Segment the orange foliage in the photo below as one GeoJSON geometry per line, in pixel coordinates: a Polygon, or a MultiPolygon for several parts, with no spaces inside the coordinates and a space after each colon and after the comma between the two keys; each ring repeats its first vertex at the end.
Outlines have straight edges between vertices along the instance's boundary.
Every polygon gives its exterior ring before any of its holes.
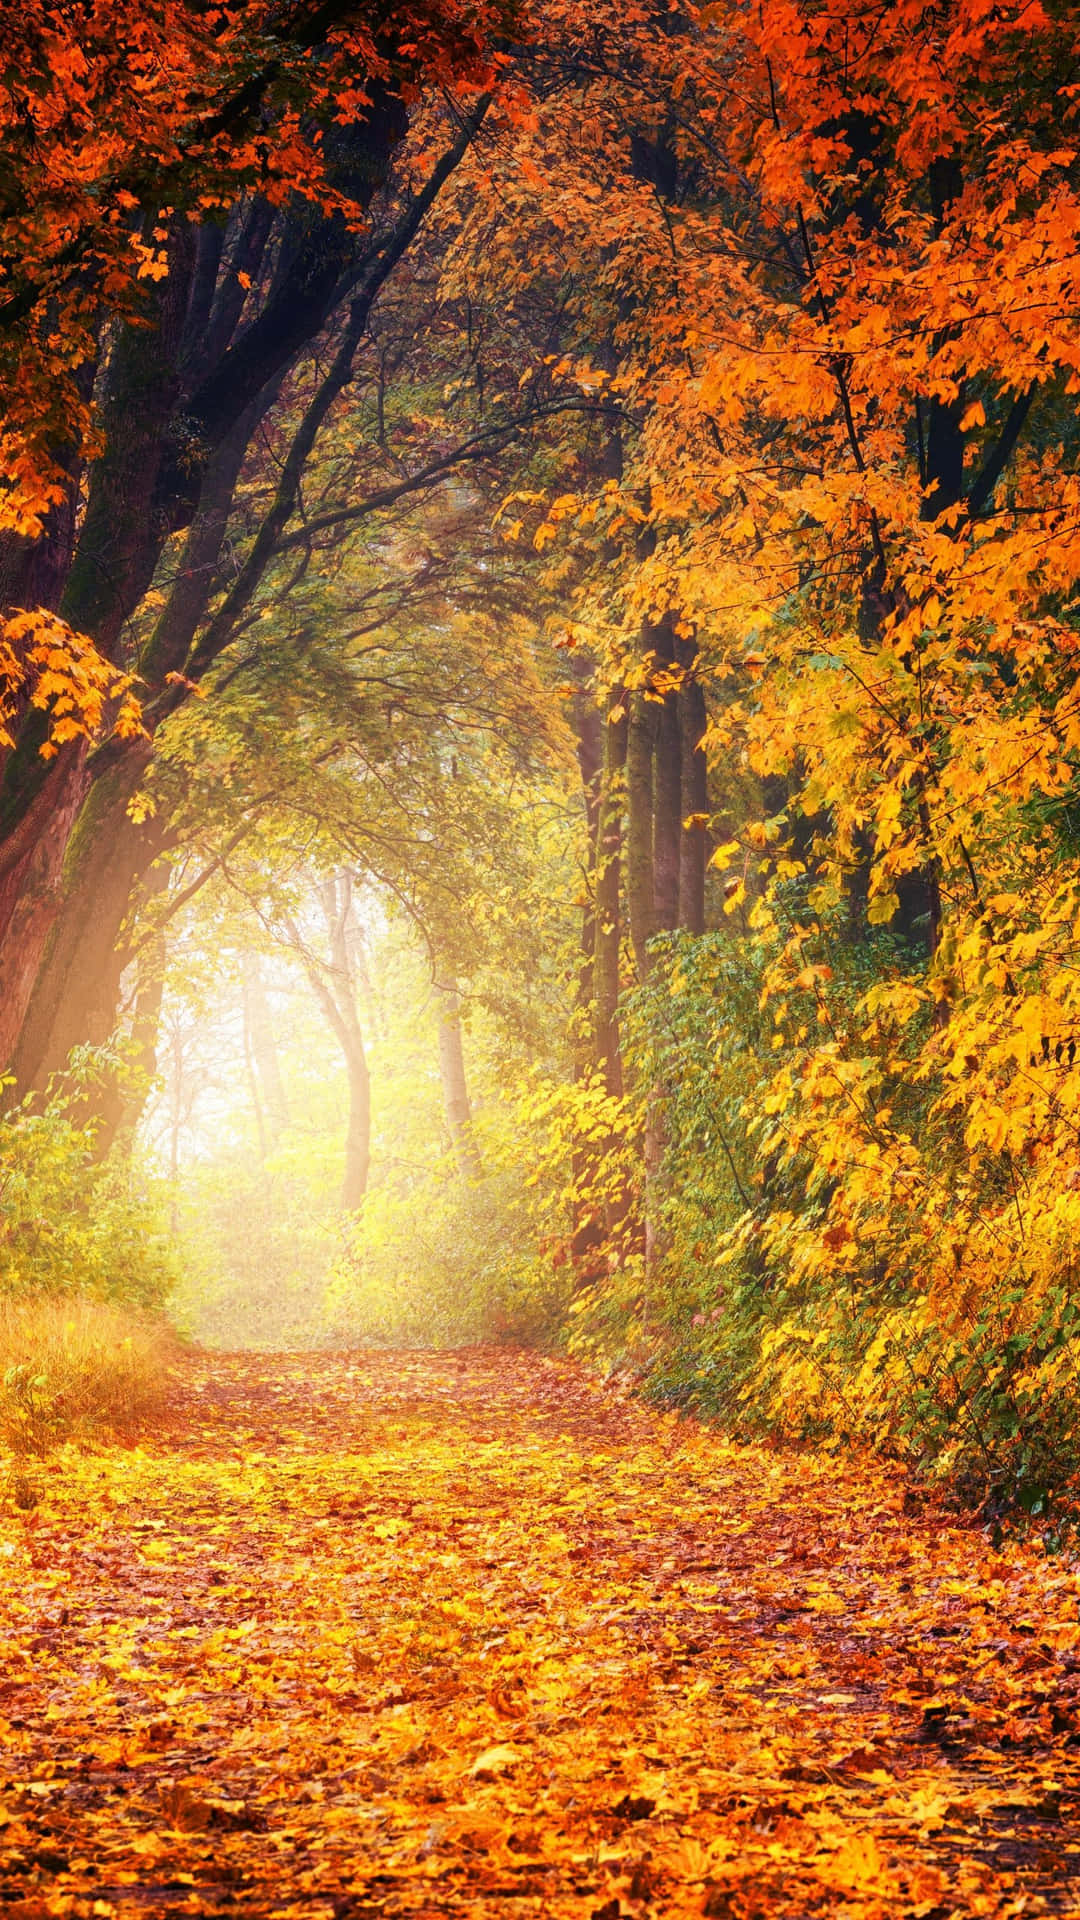
{"type": "Polygon", "coordinates": [[[310,139],[313,124],[332,128],[385,110],[389,96],[414,92],[418,79],[482,83],[492,72],[487,36],[505,11],[440,0],[409,5],[302,4],[284,9],[266,0],[205,6],[190,0],[144,0],[120,8],[101,0],[68,11],[37,2],[3,6],[4,86],[0,113],[0,401],[2,405],[0,527],[33,537],[65,492],[63,455],[93,442],[93,404],[78,373],[95,357],[103,319],[119,314],[139,318],[143,286],[167,275],[169,239],[255,191],[276,203],[298,193],[351,221],[360,217],[354,204],[332,184],[324,137],[310,139]]]}
{"type": "Polygon", "coordinates": [[[74,632],[60,617],[43,610],[15,612],[0,624],[0,750],[14,745],[11,723],[21,703],[49,712],[49,734],[39,750],[44,758],[52,758],[65,742],[82,736],[99,734],[106,720],[113,734],[128,739],[141,731],[134,677],[107,663],[88,640],[74,632]]]}

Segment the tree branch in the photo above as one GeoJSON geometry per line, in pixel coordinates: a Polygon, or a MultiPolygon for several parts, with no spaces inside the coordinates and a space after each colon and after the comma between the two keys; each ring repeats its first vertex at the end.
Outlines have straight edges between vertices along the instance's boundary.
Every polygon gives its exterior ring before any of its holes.
{"type": "Polygon", "coordinates": [[[279,540],[276,551],[280,553],[307,542],[319,532],[349,524],[397,503],[401,499],[447,476],[457,467],[501,450],[520,434],[541,421],[565,413],[601,414],[609,418],[614,410],[608,402],[564,401],[543,404],[498,426],[478,432],[416,472],[388,485],[348,507],[318,515],[279,540]]]}

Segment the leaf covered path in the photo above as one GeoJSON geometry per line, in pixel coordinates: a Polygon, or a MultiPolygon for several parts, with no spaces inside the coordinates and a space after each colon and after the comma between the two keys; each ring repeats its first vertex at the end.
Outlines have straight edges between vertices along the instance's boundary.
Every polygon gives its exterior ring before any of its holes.
{"type": "Polygon", "coordinates": [[[4,1743],[0,1891],[5,1915],[167,1916],[574,1915],[840,1916],[1075,1913],[1080,1911],[1080,1573],[1020,1546],[995,1555],[978,1534],[903,1511],[902,1490],[883,1472],[735,1447],[695,1426],[627,1405],[571,1367],[525,1354],[240,1357],[191,1363],[178,1416],[153,1444],[55,1460],[40,1476],[40,1504],[0,1522],[0,1731],[4,1743]]]}

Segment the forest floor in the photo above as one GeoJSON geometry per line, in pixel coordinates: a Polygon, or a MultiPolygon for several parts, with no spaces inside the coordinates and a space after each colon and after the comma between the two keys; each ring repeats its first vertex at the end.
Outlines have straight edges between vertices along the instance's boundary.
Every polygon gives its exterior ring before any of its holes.
{"type": "Polygon", "coordinates": [[[517,1352],[460,1354],[203,1356],[188,1362],[170,1424],[135,1447],[60,1453],[34,1469],[38,1504],[0,1517],[0,1899],[3,1915],[360,1917],[369,1915],[837,1917],[1080,1914],[1080,1568],[1031,1544],[994,1552],[981,1535],[913,1502],[887,1470],[733,1445],[701,1427],[628,1404],[572,1366],[517,1352]]]}

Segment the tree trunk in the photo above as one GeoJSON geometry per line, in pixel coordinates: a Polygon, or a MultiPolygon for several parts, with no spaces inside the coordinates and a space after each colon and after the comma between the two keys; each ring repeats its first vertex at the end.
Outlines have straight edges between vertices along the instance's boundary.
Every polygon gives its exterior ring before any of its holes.
{"type": "Polygon", "coordinates": [[[343,873],[322,888],[324,906],[330,926],[330,993],[339,1013],[339,1033],[346,1062],[349,1096],[349,1107],[341,1201],[342,1208],[348,1212],[360,1208],[366,1195],[370,1166],[371,1099],[370,1074],[357,1006],[356,983],[349,932],[353,911],[352,875],[343,873]]]}
{"type": "MultiPolygon", "coordinates": [[[[307,209],[285,209],[277,234],[276,268],[266,302],[250,324],[242,325],[232,260],[204,242],[197,264],[194,231],[186,220],[177,221],[168,274],[154,294],[156,326],[121,328],[101,380],[104,450],[91,470],[85,512],[59,610],[111,658],[119,658],[127,623],[149,584],[169,533],[188,525],[234,435],[273,382],[281,378],[351,290],[350,327],[358,338],[378,292],[413,240],[431,204],[467,150],[486,111],[486,95],[392,228],[361,246],[340,212],[322,222],[307,209]],[[206,319],[211,269],[220,258],[223,278],[206,319]],[[198,353],[212,335],[217,359],[208,368],[198,353]]],[[[66,938],[58,921],[80,917],[83,903],[70,899],[69,876],[98,861],[82,844],[92,820],[112,814],[90,794],[91,767],[85,742],[70,743],[50,765],[40,758],[48,719],[34,709],[24,716],[16,748],[6,757],[0,794],[0,1069],[12,1058],[45,1060],[37,999],[54,1008],[56,953],[66,965],[66,938]],[[67,857],[71,835],[80,844],[74,862],[67,857]]],[[[220,542],[220,527],[211,515],[194,525],[175,597],[150,645],[158,718],[185,697],[187,688],[165,677],[187,671],[197,680],[232,638],[233,621],[219,616],[184,660],[185,595],[204,612],[214,576],[187,564],[193,541],[220,542]]],[[[334,170],[335,182],[366,208],[383,177],[405,121],[401,103],[379,93],[367,123],[341,134],[334,170]]],[[[286,480],[237,582],[248,599],[295,503],[300,476],[287,463],[286,480]]],[[[352,371],[348,362],[331,397],[323,380],[296,437],[313,439],[331,400],[352,371]]],[[[266,244],[265,220],[251,216],[257,252],[266,244]]],[[[111,773],[124,752],[117,750],[92,759],[111,773]]],[[[119,892],[115,860],[107,849],[102,855],[119,892]]],[[[301,467],[306,449],[294,442],[292,467],[301,467]]],[[[230,614],[237,601],[236,585],[225,601],[230,614]]]]}
{"type": "MultiPolygon", "coordinates": [[[[681,746],[676,702],[649,700],[642,692],[633,697],[630,713],[627,767],[627,906],[638,978],[645,983],[652,968],[647,943],[660,924],[674,925],[678,909],[678,852],[681,827],[681,746]],[[668,917],[661,923],[659,909],[668,917]]],[[[664,1087],[655,1083],[645,1089],[644,1203],[645,1311],[662,1249],[657,1220],[658,1177],[666,1146],[664,1087]]],[[[643,645],[661,679],[672,652],[672,633],[668,621],[644,628],[643,645]]]]}
{"type": "Polygon", "coordinates": [[[625,889],[630,935],[638,979],[643,982],[649,974],[648,943],[656,929],[653,866],[653,770],[656,706],[637,690],[630,697],[626,759],[627,819],[625,849],[625,889]]]}
{"type": "MultiPolygon", "coordinates": [[[[127,911],[121,868],[125,850],[129,858],[127,894],[129,899],[157,850],[158,835],[151,824],[134,833],[125,817],[127,803],[143,778],[149,759],[148,743],[138,740],[91,757],[84,741],[64,749],[52,770],[37,755],[43,775],[23,817],[0,851],[0,1063],[11,1061],[21,1087],[41,1086],[50,1074],[62,1069],[72,1046],[84,1040],[99,1044],[115,1025],[121,965],[107,964],[99,985],[115,995],[110,1019],[95,1018],[93,1033],[80,1033],[69,1019],[52,1047],[42,1039],[42,1009],[64,994],[71,965],[71,929],[78,940],[89,919],[98,935],[109,929],[117,936],[127,911]],[[107,862],[112,877],[107,901],[98,896],[100,860],[107,862]],[[107,836],[95,853],[90,840],[103,834],[107,836]],[[119,808],[111,796],[122,795],[119,808]]],[[[248,440],[244,427],[220,451],[207,472],[199,512],[188,535],[174,585],[151,640],[143,666],[145,678],[161,681],[167,672],[180,670],[211,598],[233,494],[248,440]]],[[[5,799],[16,811],[30,789],[12,774],[5,799]]],[[[101,940],[94,938],[95,959],[101,952],[101,940]]]]}
{"type": "Polygon", "coordinates": [[[674,663],[674,639],[670,617],[652,630],[663,699],[657,711],[654,753],[654,801],[653,840],[654,907],[656,930],[674,931],[679,922],[680,876],[682,829],[682,741],[677,686],[663,684],[674,663]]]}
{"type": "MultiPolygon", "coordinates": [[[[89,635],[106,658],[118,659],[125,626],[150,582],[170,528],[191,518],[195,441],[190,412],[197,402],[181,392],[184,334],[195,255],[194,231],[185,219],[177,223],[170,251],[170,271],[147,301],[150,324],[120,327],[102,379],[105,396],[99,419],[105,449],[90,470],[86,509],[60,601],[60,612],[75,630],[89,635]],[[181,439],[192,458],[181,458],[181,439]]],[[[12,1057],[31,995],[38,997],[37,970],[66,893],[62,878],[69,836],[80,822],[88,788],[86,745],[81,740],[64,747],[55,763],[43,761],[40,750],[48,732],[48,716],[33,708],[24,717],[15,747],[4,763],[0,810],[0,1064],[12,1057]]],[[[323,324],[332,294],[321,285],[309,313],[302,299],[283,287],[277,304],[283,313],[305,311],[308,332],[295,342],[288,327],[279,336],[268,323],[252,345],[253,328],[243,335],[243,349],[223,343],[220,367],[230,361],[229,390],[218,395],[212,423],[200,437],[207,451],[224,450],[250,400],[291,361],[299,345],[323,324]],[[253,390],[240,396],[240,360],[253,390]]],[[[175,597],[201,596],[200,619],[213,584],[191,559],[190,542],[175,597]]],[[[340,274],[331,245],[313,228],[308,237],[308,254],[336,286],[340,274]]],[[[332,230],[337,245],[356,255],[338,218],[332,230]]],[[[162,671],[180,670],[183,659],[163,660],[162,671]]],[[[375,168],[363,196],[369,199],[380,173],[375,168]]],[[[207,528],[196,525],[195,536],[205,538],[207,528]]],[[[210,529],[220,548],[220,527],[210,529]]]]}
{"type": "Polygon", "coordinates": [[[10,1059],[17,1090],[43,1089],[51,1075],[65,1068],[74,1047],[104,1045],[112,1036],[119,1011],[121,978],[131,956],[121,936],[132,905],[134,883],[149,870],[168,842],[165,824],[158,818],[135,823],[127,807],[145,772],[149,748],[142,741],[120,755],[91,788],[68,841],[59,878],[63,901],[53,911],[30,1003],[10,1059]]]}
{"type": "Polygon", "coordinates": [[[251,952],[245,958],[243,984],[245,1025],[261,1096],[261,1102],[270,1148],[276,1147],[289,1121],[287,1100],[281,1073],[272,1013],[263,982],[259,953],[251,952]]]}
{"type": "Polygon", "coordinates": [[[86,792],[86,743],[78,742],[60,756],[0,852],[0,1071],[10,1065],[33,992],[42,953],[63,899],[62,878],[65,850],[86,792]]]}
{"type": "Polygon", "coordinates": [[[439,1062],[448,1126],[462,1176],[469,1182],[481,1178],[482,1167],[474,1133],[465,1069],[461,1019],[461,997],[455,982],[435,985],[439,1002],[438,1035],[439,1062]]]}
{"type": "Polygon", "coordinates": [[[706,818],[709,812],[708,773],[706,756],[701,743],[707,726],[707,715],[704,691],[696,674],[697,649],[693,643],[688,643],[683,662],[687,674],[678,696],[679,722],[681,734],[681,807],[682,821],[679,878],[678,925],[697,936],[705,931],[705,880],[707,861],[706,818]]]}
{"type": "MultiPolygon", "coordinates": [[[[585,820],[585,863],[574,1016],[572,1034],[575,1084],[587,1081],[608,1041],[599,1037],[600,1008],[597,991],[597,957],[605,942],[600,922],[603,790],[603,731],[600,713],[592,693],[590,663],[575,654],[570,657],[577,684],[572,711],[585,820]]],[[[571,1150],[571,1177],[575,1197],[569,1247],[575,1266],[583,1273],[593,1272],[604,1237],[603,1223],[588,1198],[599,1153],[595,1141],[577,1133],[571,1150]]]]}
{"type": "MultiPolygon", "coordinates": [[[[67,483],[64,495],[46,514],[41,535],[34,539],[9,530],[0,535],[0,621],[21,610],[58,610],[70,570],[77,537],[81,478],[85,466],[82,450],[71,442],[62,440],[54,446],[54,458],[67,483]]],[[[6,730],[15,743],[31,712],[29,688],[17,689],[10,701],[6,730]]],[[[96,355],[88,358],[75,377],[75,388],[83,402],[90,402],[99,362],[96,355]]],[[[8,764],[15,747],[0,743],[0,794],[4,790],[8,764]]],[[[13,647],[18,658],[25,659],[19,642],[13,647]]]]}
{"type": "Polygon", "coordinates": [[[130,1151],[157,1071],[160,1021],[164,990],[166,947],[164,936],[158,935],[147,943],[140,956],[130,1035],[133,1068],[137,1079],[134,1088],[124,1090],[123,1097],[114,1099],[111,1109],[102,1114],[95,1142],[96,1150],[103,1156],[117,1141],[122,1142],[125,1151],[130,1151]]]}
{"type": "Polygon", "coordinates": [[[290,945],[301,961],[317,999],[341,1047],[346,1066],[349,1101],[344,1168],[340,1201],[343,1211],[356,1211],[365,1200],[370,1170],[371,1098],[370,1074],[356,999],[356,980],[351,956],[350,925],[353,907],[352,876],[344,872],[320,884],[319,893],[329,932],[329,960],[321,963],[302,940],[294,923],[286,917],[283,922],[290,945]]]}
{"type": "Polygon", "coordinates": [[[386,1019],[380,996],[376,992],[368,963],[363,929],[354,916],[350,922],[348,930],[349,957],[371,1033],[379,1039],[385,1039],[387,1034],[386,1019]]]}
{"type": "Polygon", "coordinates": [[[655,1085],[648,1089],[646,1106],[643,1153],[645,1185],[644,1220],[644,1263],[646,1288],[643,1321],[646,1327],[650,1316],[652,1288],[665,1252],[665,1240],[658,1217],[658,1203],[660,1196],[660,1176],[668,1144],[666,1117],[665,1088],[655,1085]]]}
{"type": "MultiPolygon", "coordinates": [[[[111,1073],[94,1087],[94,1148],[97,1159],[103,1159],[117,1143],[129,1152],[157,1070],[158,1042],[167,952],[164,934],[158,931],[141,936],[132,968],[134,983],[123,1070],[111,1073]]],[[[143,886],[143,900],[167,891],[171,875],[171,864],[159,858],[146,876],[143,886]]]]}
{"type": "Polygon", "coordinates": [[[595,880],[595,937],[594,982],[596,1056],[608,1093],[620,1097],[624,1089],[617,1013],[620,983],[621,912],[620,907],[623,827],[628,735],[627,695],[620,691],[605,726],[602,786],[598,823],[595,880]]]}
{"type": "Polygon", "coordinates": [[[169,250],[169,270],[149,304],[148,324],[123,326],[106,368],[108,395],[99,421],[105,450],[91,470],[85,516],[60,607],[62,615],[77,631],[89,634],[105,657],[116,660],[123,627],[149,586],[162,548],[164,532],[157,509],[157,483],[168,431],[180,390],[178,365],[195,253],[194,230],[186,220],[177,221],[169,250]]]}
{"type": "Polygon", "coordinates": [[[574,659],[579,675],[572,713],[585,816],[585,882],[579,950],[574,1035],[575,1079],[582,1080],[592,1065],[595,1048],[594,974],[597,936],[597,901],[598,849],[602,795],[602,749],[600,715],[587,684],[580,679],[584,664],[574,659]]]}
{"type": "MultiPolygon", "coordinates": [[[[151,580],[164,538],[152,505],[166,429],[177,395],[176,363],[187,299],[193,243],[186,221],[178,229],[169,273],[148,302],[148,324],[121,327],[105,373],[108,391],[100,423],[106,448],[91,470],[85,512],[60,603],[60,614],[77,632],[89,635],[107,659],[117,660],[124,626],[151,580]]],[[[50,724],[46,713],[34,708],[25,715],[15,747],[6,759],[0,801],[0,994],[5,1004],[0,1027],[0,1060],[12,1055],[31,993],[37,994],[36,970],[64,895],[61,869],[89,784],[85,741],[74,741],[63,747],[55,763],[41,757],[50,724]]]]}
{"type": "Polygon", "coordinates": [[[355,1040],[346,1053],[349,1096],[349,1111],[345,1152],[345,1166],[341,1192],[341,1206],[344,1211],[355,1211],[361,1207],[366,1195],[370,1170],[370,1141],[371,1117],[370,1074],[361,1036],[358,1031],[355,1040]]]}

